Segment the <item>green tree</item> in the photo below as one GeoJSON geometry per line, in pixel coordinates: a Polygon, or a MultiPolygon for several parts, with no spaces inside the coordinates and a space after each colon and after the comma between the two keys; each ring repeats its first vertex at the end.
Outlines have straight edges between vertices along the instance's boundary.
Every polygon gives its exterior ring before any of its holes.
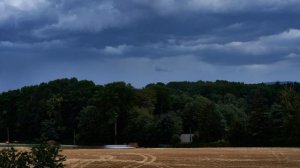
{"type": "Polygon", "coordinates": [[[153,145],[153,140],[154,140],[153,136],[153,132],[155,132],[155,127],[154,116],[151,114],[153,113],[151,109],[134,107],[131,111],[129,117],[129,121],[126,130],[128,138],[128,142],[137,142],[142,146],[149,146],[153,145]]]}
{"type": "Polygon", "coordinates": [[[201,96],[197,96],[194,100],[186,105],[184,112],[184,119],[185,125],[191,128],[193,133],[194,132],[195,132],[198,138],[197,137],[196,141],[201,142],[211,142],[219,140],[223,138],[224,132],[224,125],[222,121],[222,117],[220,113],[216,110],[215,104],[213,102],[206,98],[201,96]]]}
{"type": "Polygon", "coordinates": [[[111,143],[112,137],[112,129],[110,129],[110,125],[109,123],[102,112],[94,106],[86,106],[81,112],[79,118],[79,126],[78,124],[79,130],[79,140],[81,144],[92,145],[96,145],[100,144],[111,143]]]}
{"type": "Polygon", "coordinates": [[[146,85],[146,89],[148,89],[154,91],[156,98],[155,105],[154,114],[163,114],[168,113],[171,107],[171,97],[170,90],[169,88],[165,86],[166,85],[162,83],[158,83],[156,84],[151,84],[147,86],[146,85]]]}
{"type": "Polygon", "coordinates": [[[123,82],[113,82],[115,83],[111,83],[104,86],[103,90],[100,95],[100,100],[98,106],[100,106],[103,110],[105,113],[109,122],[111,123],[111,127],[114,132],[115,137],[114,138],[114,142],[117,143],[121,143],[125,142],[127,138],[127,133],[123,131],[125,131],[126,125],[128,125],[128,119],[129,113],[133,106],[135,101],[134,100],[134,90],[132,86],[123,82]]]}
{"type": "Polygon", "coordinates": [[[178,139],[177,139],[182,132],[182,123],[181,118],[178,117],[175,113],[171,112],[168,113],[160,115],[157,121],[155,129],[156,130],[155,132],[156,142],[162,144],[172,144],[178,142],[178,139]]]}
{"type": "Polygon", "coordinates": [[[283,109],[284,115],[284,132],[287,144],[288,145],[294,145],[299,146],[300,142],[300,95],[291,87],[287,88],[285,88],[281,93],[281,104],[283,109]]]}
{"type": "Polygon", "coordinates": [[[283,127],[284,125],[284,115],[282,106],[276,103],[274,103],[271,107],[271,112],[270,116],[271,120],[271,134],[272,136],[271,141],[271,145],[279,145],[284,143],[283,127]]]}
{"type": "Polygon", "coordinates": [[[269,113],[270,113],[269,109],[267,105],[267,100],[262,94],[260,90],[256,90],[251,97],[250,105],[249,124],[249,130],[251,138],[252,145],[254,145],[263,146],[268,144],[270,140],[270,126],[271,122],[269,113]]]}
{"type": "MultiPolygon", "coordinates": [[[[217,110],[223,117],[223,122],[225,126],[225,138],[228,139],[232,146],[243,146],[247,145],[247,138],[248,140],[247,131],[247,116],[245,112],[241,109],[232,104],[221,104],[217,105],[217,110]]],[[[227,102],[225,103],[229,103],[231,102],[227,102]]]]}
{"type": "Polygon", "coordinates": [[[42,122],[41,123],[41,136],[46,139],[49,140],[57,140],[59,139],[59,135],[58,135],[56,123],[54,119],[48,119],[50,120],[46,120],[42,122]]]}
{"type": "Polygon", "coordinates": [[[229,141],[232,146],[249,146],[249,134],[247,128],[247,123],[245,119],[234,119],[232,122],[230,127],[229,128],[227,135],[227,137],[229,141]]]}

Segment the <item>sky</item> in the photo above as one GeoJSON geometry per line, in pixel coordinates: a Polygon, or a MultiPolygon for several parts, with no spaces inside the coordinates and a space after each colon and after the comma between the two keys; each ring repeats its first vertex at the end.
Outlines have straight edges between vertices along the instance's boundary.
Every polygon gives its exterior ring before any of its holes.
{"type": "Polygon", "coordinates": [[[280,81],[300,81],[300,0],[138,0],[0,0],[0,92],[61,78],[75,77],[94,81],[97,85],[117,81],[125,81],[136,87],[142,87],[149,83],[176,81],[194,81],[203,80],[207,81],[224,80],[254,83],[280,81]]]}

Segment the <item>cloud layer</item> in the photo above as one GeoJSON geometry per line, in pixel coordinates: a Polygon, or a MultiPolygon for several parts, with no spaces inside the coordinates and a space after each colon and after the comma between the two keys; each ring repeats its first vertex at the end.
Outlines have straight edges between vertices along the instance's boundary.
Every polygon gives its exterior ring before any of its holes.
{"type": "Polygon", "coordinates": [[[63,77],[75,76],[84,79],[90,79],[98,83],[102,83],[119,80],[130,82],[139,87],[149,82],[177,80],[208,80],[223,79],[248,82],[256,82],[282,80],[300,80],[297,74],[300,70],[300,11],[300,0],[256,0],[252,1],[244,0],[185,0],[85,0],[0,0],[0,91],[17,88],[26,85],[63,77]]]}

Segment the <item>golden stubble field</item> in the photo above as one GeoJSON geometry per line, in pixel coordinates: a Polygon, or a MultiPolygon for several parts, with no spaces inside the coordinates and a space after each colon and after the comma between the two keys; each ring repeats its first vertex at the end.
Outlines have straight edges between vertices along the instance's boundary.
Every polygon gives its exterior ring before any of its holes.
{"type": "Polygon", "coordinates": [[[63,154],[67,156],[67,160],[65,163],[67,168],[186,168],[207,168],[211,167],[226,168],[270,168],[300,168],[300,148],[186,148],[182,149],[172,148],[138,148],[136,149],[64,149],[63,154]]]}

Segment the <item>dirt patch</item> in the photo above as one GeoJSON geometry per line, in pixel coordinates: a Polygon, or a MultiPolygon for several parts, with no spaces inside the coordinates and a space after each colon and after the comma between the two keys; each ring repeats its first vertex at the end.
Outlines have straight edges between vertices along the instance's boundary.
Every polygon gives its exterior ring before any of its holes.
{"type": "Polygon", "coordinates": [[[205,148],[183,149],[175,149],[171,148],[159,149],[151,149],[146,148],[144,149],[124,149],[120,150],[116,149],[67,149],[63,150],[63,154],[67,156],[67,160],[65,163],[67,168],[100,168],[104,167],[109,168],[178,168],[186,167],[189,168],[225,167],[232,168],[236,167],[243,168],[261,167],[268,168],[266,167],[279,168],[285,167],[294,168],[300,168],[300,148],[205,148]]]}

